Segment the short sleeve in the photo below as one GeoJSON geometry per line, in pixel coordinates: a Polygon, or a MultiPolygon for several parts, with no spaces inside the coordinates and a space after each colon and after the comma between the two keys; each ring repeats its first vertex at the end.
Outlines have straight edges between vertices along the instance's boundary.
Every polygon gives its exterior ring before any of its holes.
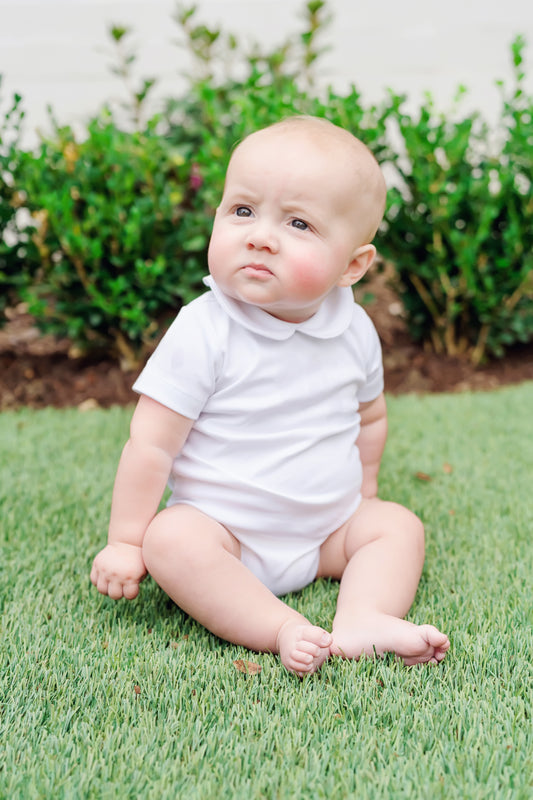
{"type": "Polygon", "coordinates": [[[359,309],[362,311],[362,335],[364,342],[366,373],[366,382],[359,392],[359,402],[370,402],[378,397],[384,391],[384,378],[381,346],[378,334],[372,321],[363,309],[359,309]]]}
{"type": "Polygon", "coordinates": [[[210,311],[214,308],[205,294],[188,305],[182,308],[132,387],[134,391],[147,396],[182,415],[194,420],[198,418],[209,397],[214,391],[216,376],[216,366],[219,349],[220,337],[215,329],[210,311]]]}

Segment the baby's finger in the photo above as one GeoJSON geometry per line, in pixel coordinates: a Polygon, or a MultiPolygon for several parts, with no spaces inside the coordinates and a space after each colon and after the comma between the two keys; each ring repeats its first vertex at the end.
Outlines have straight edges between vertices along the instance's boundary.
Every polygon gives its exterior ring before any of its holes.
{"type": "Polygon", "coordinates": [[[106,576],[96,572],[95,579],[95,585],[97,589],[100,593],[105,595],[107,594],[108,582],[106,576]]]}
{"type": "Polygon", "coordinates": [[[113,580],[108,583],[107,589],[107,593],[110,598],[114,600],[120,599],[124,596],[123,591],[124,588],[122,583],[116,580],[113,580]]]}
{"type": "Polygon", "coordinates": [[[139,585],[137,582],[134,582],[123,585],[123,596],[127,599],[134,599],[138,595],[139,591],[139,585]]]}

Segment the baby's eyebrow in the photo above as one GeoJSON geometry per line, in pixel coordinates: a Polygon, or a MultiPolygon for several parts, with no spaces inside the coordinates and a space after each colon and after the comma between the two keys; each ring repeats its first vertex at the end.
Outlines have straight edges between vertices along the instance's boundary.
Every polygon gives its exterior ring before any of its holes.
{"type": "Polygon", "coordinates": [[[297,217],[301,217],[308,220],[312,220],[318,217],[317,211],[313,209],[311,205],[297,201],[295,202],[291,202],[283,203],[281,207],[284,213],[297,217]]]}
{"type": "Polygon", "coordinates": [[[253,203],[258,202],[258,195],[251,190],[247,188],[238,186],[230,189],[226,194],[226,199],[231,202],[241,201],[244,203],[253,203]]]}

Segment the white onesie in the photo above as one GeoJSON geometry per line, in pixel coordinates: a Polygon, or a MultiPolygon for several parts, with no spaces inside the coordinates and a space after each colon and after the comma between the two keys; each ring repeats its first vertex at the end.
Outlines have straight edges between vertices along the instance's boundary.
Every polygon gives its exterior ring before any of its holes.
{"type": "Polygon", "coordinates": [[[169,483],[172,493],[168,504],[190,504],[220,522],[241,542],[241,560],[277,595],[298,590],[315,579],[319,561],[319,549],[324,540],[353,514],[359,504],[362,473],[356,442],[361,424],[357,404],[373,400],[384,390],[381,351],[377,333],[365,311],[354,302],[351,288],[335,288],[314,316],[299,325],[282,321],[257,308],[226,296],[209,277],[204,280],[211,290],[183,307],[134,385],[135,390],[196,421],[180,454],[174,461],[169,483]]]}

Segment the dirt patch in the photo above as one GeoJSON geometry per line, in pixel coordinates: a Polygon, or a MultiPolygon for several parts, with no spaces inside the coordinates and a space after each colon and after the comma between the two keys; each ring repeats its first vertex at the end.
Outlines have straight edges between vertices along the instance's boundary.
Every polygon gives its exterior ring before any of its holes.
{"type": "MultiPolygon", "coordinates": [[[[9,322],[0,332],[0,409],[11,409],[26,406],[34,408],[80,406],[84,408],[122,405],[135,402],[136,395],[130,390],[138,372],[123,372],[115,362],[70,358],[68,342],[39,335],[32,319],[21,308],[11,312],[9,322]]],[[[440,357],[412,343],[406,330],[401,305],[383,275],[378,274],[364,288],[364,292],[373,294],[374,300],[365,307],[375,323],[382,340],[386,390],[390,394],[485,390],[533,379],[533,343],[512,349],[505,358],[475,369],[468,361],[440,357]]]]}
{"type": "Polygon", "coordinates": [[[386,390],[389,394],[457,392],[472,390],[490,390],[501,386],[533,380],[533,342],[511,348],[503,359],[496,359],[477,368],[465,359],[444,357],[413,343],[407,331],[401,302],[389,284],[386,274],[376,274],[368,284],[367,289],[376,299],[365,307],[375,324],[382,342],[386,390]]]}

